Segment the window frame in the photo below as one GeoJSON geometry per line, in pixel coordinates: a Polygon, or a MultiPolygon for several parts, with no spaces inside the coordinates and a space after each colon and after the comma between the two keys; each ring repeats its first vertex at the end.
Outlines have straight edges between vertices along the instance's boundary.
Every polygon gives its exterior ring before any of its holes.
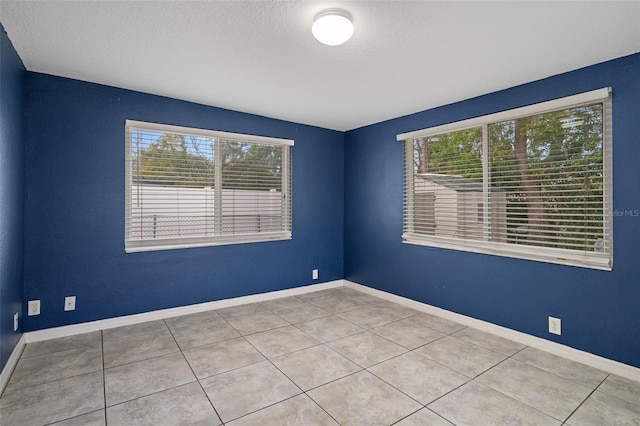
{"type": "Polygon", "coordinates": [[[404,133],[397,135],[397,141],[403,143],[404,179],[404,222],[402,238],[403,243],[419,245],[530,260],[611,271],[613,266],[613,242],[612,197],[613,190],[612,179],[612,91],[610,87],[600,89],[473,118],[404,133]],[[489,152],[488,127],[492,124],[596,103],[603,103],[603,222],[604,234],[608,240],[609,250],[606,254],[585,251],[488,241],[487,227],[485,223],[485,240],[477,240],[413,233],[414,195],[413,140],[447,133],[481,127],[483,150],[482,154],[484,198],[484,217],[488,218],[489,152]]]}
{"type": "MultiPolygon", "coordinates": [[[[129,253],[199,247],[284,240],[292,239],[292,156],[291,149],[294,145],[295,140],[263,136],[227,132],[140,121],[126,119],[125,124],[125,230],[124,234],[125,252],[129,253]],[[262,232],[243,234],[221,234],[193,237],[167,238],[156,240],[147,239],[143,240],[133,240],[129,238],[129,229],[132,219],[132,187],[133,177],[132,129],[142,129],[146,131],[194,136],[216,139],[231,139],[251,143],[282,146],[282,230],[269,232],[262,232]]],[[[217,209],[222,216],[225,210],[217,209]]]]}

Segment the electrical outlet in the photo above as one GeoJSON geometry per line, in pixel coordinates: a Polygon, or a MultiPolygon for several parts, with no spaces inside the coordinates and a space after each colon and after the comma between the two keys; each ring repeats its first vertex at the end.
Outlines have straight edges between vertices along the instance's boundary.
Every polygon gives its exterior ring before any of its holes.
{"type": "Polygon", "coordinates": [[[28,302],[28,316],[32,316],[39,315],[40,313],[40,300],[31,300],[29,301],[28,302]]]}
{"type": "Polygon", "coordinates": [[[14,321],[13,330],[14,332],[18,330],[19,322],[19,313],[17,312],[15,313],[14,314],[14,321]]]}
{"type": "Polygon", "coordinates": [[[312,272],[312,279],[316,280],[316,278],[317,280],[319,276],[319,272],[318,269],[313,269],[312,272]]]}
{"type": "Polygon", "coordinates": [[[548,320],[549,333],[555,334],[557,335],[561,335],[561,321],[559,318],[549,317],[548,320]]]}
{"type": "Polygon", "coordinates": [[[75,310],[76,298],[76,296],[66,296],[65,299],[64,310],[67,311],[71,311],[75,310]]]}

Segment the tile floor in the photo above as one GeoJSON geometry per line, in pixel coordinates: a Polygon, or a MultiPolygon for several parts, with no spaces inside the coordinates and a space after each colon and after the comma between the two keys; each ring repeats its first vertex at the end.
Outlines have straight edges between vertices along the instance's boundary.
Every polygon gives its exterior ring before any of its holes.
{"type": "Polygon", "coordinates": [[[532,348],[346,288],[338,288],[298,296],[206,312],[35,343],[27,345],[0,401],[0,425],[221,425],[437,425],[640,425],[640,383],[615,376],[532,348]]]}

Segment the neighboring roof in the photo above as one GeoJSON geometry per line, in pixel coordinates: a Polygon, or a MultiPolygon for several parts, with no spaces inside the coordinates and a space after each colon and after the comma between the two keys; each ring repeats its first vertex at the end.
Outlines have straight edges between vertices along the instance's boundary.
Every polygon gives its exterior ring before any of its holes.
{"type": "Polygon", "coordinates": [[[447,187],[458,192],[483,192],[483,185],[478,181],[458,175],[433,174],[431,173],[423,173],[421,174],[416,174],[415,176],[424,180],[426,180],[438,185],[447,187]]]}

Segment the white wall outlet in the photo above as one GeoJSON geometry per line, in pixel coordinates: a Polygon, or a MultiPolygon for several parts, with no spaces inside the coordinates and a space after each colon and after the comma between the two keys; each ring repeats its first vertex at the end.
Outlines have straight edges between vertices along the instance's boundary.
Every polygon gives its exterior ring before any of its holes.
{"type": "Polygon", "coordinates": [[[548,320],[549,333],[555,334],[557,335],[561,335],[561,321],[559,318],[549,317],[548,320]]]}
{"type": "Polygon", "coordinates": [[[13,330],[14,332],[18,330],[19,322],[19,313],[17,312],[15,313],[14,314],[14,321],[13,330]]]}
{"type": "Polygon", "coordinates": [[[319,276],[319,272],[318,269],[313,269],[312,272],[312,279],[316,280],[316,278],[317,280],[319,276]]]}
{"type": "Polygon", "coordinates": [[[40,300],[31,300],[29,301],[28,302],[28,316],[32,316],[39,315],[40,313],[40,300]]]}
{"type": "Polygon", "coordinates": [[[76,296],[66,296],[65,299],[64,310],[67,311],[71,311],[75,310],[76,300],[76,296]]]}

